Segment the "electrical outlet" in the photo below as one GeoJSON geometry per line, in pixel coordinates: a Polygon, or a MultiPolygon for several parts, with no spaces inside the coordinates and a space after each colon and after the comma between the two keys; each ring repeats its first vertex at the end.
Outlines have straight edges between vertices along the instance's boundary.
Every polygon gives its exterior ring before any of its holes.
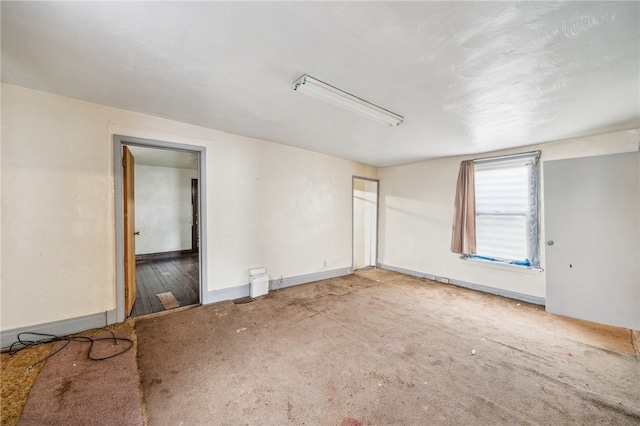
{"type": "Polygon", "coordinates": [[[442,283],[448,284],[449,283],[449,279],[447,278],[440,278],[439,282],[440,281],[442,283]]]}

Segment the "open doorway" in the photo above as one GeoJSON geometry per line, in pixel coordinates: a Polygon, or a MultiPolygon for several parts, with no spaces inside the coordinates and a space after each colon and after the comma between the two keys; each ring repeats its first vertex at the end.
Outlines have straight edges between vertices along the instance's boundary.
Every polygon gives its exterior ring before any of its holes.
{"type": "Polygon", "coordinates": [[[119,322],[129,316],[135,317],[201,303],[203,299],[203,275],[204,241],[201,237],[203,225],[200,219],[203,205],[204,148],[132,138],[115,137],[114,154],[123,156],[122,167],[116,161],[116,183],[117,269],[117,314],[119,322]]]}
{"type": "Polygon", "coordinates": [[[377,243],[378,213],[378,199],[379,181],[366,178],[353,177],[353,271],[365,268],[374,267],[377,265],[377,243]]]}

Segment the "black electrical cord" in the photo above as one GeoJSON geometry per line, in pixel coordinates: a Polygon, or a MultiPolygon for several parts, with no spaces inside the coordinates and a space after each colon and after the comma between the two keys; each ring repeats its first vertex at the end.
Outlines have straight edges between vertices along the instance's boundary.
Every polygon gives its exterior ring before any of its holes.
{"type": "Polygon", "coordinates": [[[95,361],[101,361],[115,357],[125,353],[133,347],[133,343],[132,339],[116,337],[113,331],[105,329],[111,333],[111,337],[95,338],[80,336],[59,336],[51,334],[46,334],[34,332],[24,332],[17,334],[18,341],[13,343],[9,348],[8,353],[12,356],[25,349],[55,342],[64,341],[65,344],[44,358],[29,366],[27,370],[31,369],[37,365],[47,360],[66,348],[69,343],[74,342],[89,343],[90,345],[87,355],[90,360],[95,361]],[[116,353],[103,357],[94,357],[92,353],[95,341],[112,340],[117,345],[121,342],[127,342],[124,348],[116,353]],[[42,337],[36,340],[27,340],[22,338],[23,334],[42,337]]]}

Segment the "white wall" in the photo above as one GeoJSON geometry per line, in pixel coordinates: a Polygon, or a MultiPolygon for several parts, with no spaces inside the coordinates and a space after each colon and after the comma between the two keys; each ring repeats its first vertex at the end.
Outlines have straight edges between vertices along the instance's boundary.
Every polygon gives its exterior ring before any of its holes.
{"type": "MultiPolygon", "coordinates": [[[[451,228],[453,217],[453,203],[460,160],[475,158],[473,156],[442,159],[380,169],[379,176],[381,183],[380,206],[379,262],[386,265],[537,297],[545,298],[545,273],[541,271],[471,260],[464,260],[450,251],[451,228]]],[[[542,150],[541,161],[552,160],[635,151],[639,149],[639,130],[611,134],[554,142],[540,145],[476,156],[481,157],[536,150],[542,150]]],[[[541,266],[544,271],[545,264],[545,245],[541,244],[541,266]]],[[[544,182],[542,182],[541,194],[542,212],[544,208],[544,182]]],[[[541,241],[545,241],[543,217],[541,241]]],[[[615,222],[615,215],[610,219],[615,222]]]]}
{"type": "Polygon", "coordinates": [[[192,224],[191,179],[197,179],[197,170],[139,165],[135,164],[135,228],[140,234],[135,237],[135,254],[145,254],[184,250],[190,250],[192,246],[192,224]]]}
{"type": "Polygon", "coordinates": [[[300,149],[80,101],[2,83],[2,275],[1,328],[5,330],[112,310],[116,308],[113,134],[203,146],[207,148],[208,291],[247,284],[249,267],[267,266],[272,277],[289,277],[351,266],[352,175],[377,178],[375,168],[300,149]]]}

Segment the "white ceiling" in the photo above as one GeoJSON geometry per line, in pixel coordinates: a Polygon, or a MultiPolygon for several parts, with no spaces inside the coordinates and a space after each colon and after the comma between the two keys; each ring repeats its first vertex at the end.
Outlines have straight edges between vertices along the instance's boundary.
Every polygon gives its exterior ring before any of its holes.
{"type": "Polygon", "coordinates": [[[504,148],[639,127],[640,107],[640,2],[136,2],[1,2],[2,80],[17,85],[294,146],[379,166],[407,163],[437,157],[485,152],[504,148]],[[404,124],[392,128],[293,91],[290,84],[305,73],[405,117],[404,124]]]}

